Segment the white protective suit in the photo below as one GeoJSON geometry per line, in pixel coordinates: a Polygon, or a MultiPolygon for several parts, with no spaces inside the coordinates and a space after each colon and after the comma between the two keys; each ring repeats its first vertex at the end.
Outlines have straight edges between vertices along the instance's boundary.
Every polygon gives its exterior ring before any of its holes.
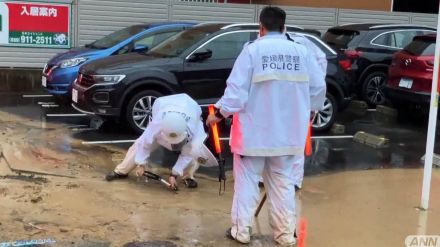
{"type": "Polygon", "coordinates": [[[172,150],[171,145],[161,136],[161,125],[163,116],[168,112],[180,112],[187,122],[188,143],[185,144],[180,151],[180,154],[176,163],[172,169],[172,173],[176,175],[188,177],[193,179],[193,175],[199,166],[197,159],[201,156],[209,161],[209,157],[205,157],[207,148],[203,145],[207,136],[204,130],[203,123],[201,120],[201,108],[193,99],[186,94],[178,94],[174,95],[161,97],[155,100],[152,109],[152,119],[143,133],[129,150],[126,157],[122,163],[116,167],[115,172],[126,174],[134,168],[135,164],[142,165],[146,165],[151,154],[159,145],[169,150],[172,150]]]}
{"type": "MultiPolygon", "coordinates": [[[[306,37],[298,33],[288,33],[290,39],[297,43],[303,44],[311,54],[317,61],[319,66],[321,69],[321,76],[325,79],[327,69],[327,65],[328,61],[327,62],[326,54],[316,45],[310,40],[306,37]]],[[[295,165],[298,164],[299,168],[294,171],[296,179],[295,185],[300,188],[302,188],[302,186],[304,175],[304,166],[305,156],[295,158],[295,165]]]]}
{"type": "Polygon", "coordinates": [[[258,180],[263,175],[268,197],[270,222],[273,230],[275,240],[282,245],[295,243],[294,235],[295,225],[295,178],[294,171],[299,168],[293,165],[295,156],[303,156],[310,113],[310,110],[318,110],[322,108],[325,98],[326,86],[321,69],[317,61],[304,45],[288,40],[284,34],[278,33],[271,33],[246,45],[236,61],[234,67],[228,80],[224,95],[216,104],[222,115],[226,117],[233,114],[233,122],[230,141],[231,149],[234,154],[234,195],[231,213],[232,221],[231,234],[240,242],[249,243],[253,216],[259,200],[258,180]]]}

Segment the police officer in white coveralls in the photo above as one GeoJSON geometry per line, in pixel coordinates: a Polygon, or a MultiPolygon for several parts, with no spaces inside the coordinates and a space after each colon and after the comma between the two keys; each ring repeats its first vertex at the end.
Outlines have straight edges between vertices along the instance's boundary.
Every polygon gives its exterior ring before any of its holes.
{"type": "Polygon", "coordinates": [[[201,163],[211,162],[209,158],[216,159],[211,154],[207,155],[208,150],[204,144],[207,135],[204,131],[203,123],[201,120],[201,107],[191,98],[186,93],[157,98],[152,107],[152,119],[143,133],[129,149],[123,161],[110,173],[106,176],[106,180],[110,181],[116,179],[126,178],[131,171],[136,167],[136,175],[142,176],[151,153],[160,146],[172,151],[178,151],[180,154],[177,161],[173,167],[169,178],[169,182],[173,188],[177,186],[176,179],[179,176],[183,176],[185,184],[190,188],[197,188],[197,183],[194,179],[194,174],[201,163]]]}
{"type": "Polygon", "coordinates": [[[216,104],[217,110],[215,116],[209,116],[206,122],[210,125],[233,114],[230,145],[234,156],[234,194],[231,213],[232,227],[226,232],[226,236],[241,243],[250,243],[253,216],[259,200],[258,180],[262,174],[267,193],[269,205],[269,217],[275,240],[279,245],[290,246],[295,244],[295,172],[299,167],[295,161],[296,157],[303,155],[311,110],[318,110],[322,108],[325,99],[326,85],[318,63],[305,46],[291,41],[283,34],[286,15],[282,9],[275,7],[265,7],[260,14],[260,38],[246,45],[236,61],[228,80],[224,95],[216,104]]]}
{"type": "MultiPolygon", "coordinates": [[[[318,64],[322,71],[317,71],[314,73],[321,73],[320,77],[321,75],[325,79],[326,74],[327,70],[327,65],[328,61],[327,60],[326,55],[320,48],[307,38],[300,34],[296,33],[288,36],[294,42],[304,45],[309,52],[311,56],[317,60],[318,64]]],[[[297,189],[301,189],[303,181],[304,173],[304,163],[305,159],[304,155],[299,155],[294,159],[296,159],[295,164],[298,164],[299,168],[295,172],[296,181],[295,185],[297,189]]]]}

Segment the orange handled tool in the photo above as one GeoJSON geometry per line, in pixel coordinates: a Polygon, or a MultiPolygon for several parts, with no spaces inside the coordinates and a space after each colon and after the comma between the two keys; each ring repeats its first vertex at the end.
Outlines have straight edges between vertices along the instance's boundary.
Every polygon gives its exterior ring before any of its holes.
{"type": "Polygon", "coordinates": [[[301,218],[299,224],[299,230],[298,247],[304,247],[306,246],[307,228],[307,220],[305,218],[301,218]]]}
{"type": "Polygon", "coordinates": [[[310,120],[309,124],[308,131],[306,139],[305,154],[306,156],[310,156],[312,153],[312,141],[311,139],[312,135],[311,131],[312,133],[312,123],[310,120]]]}
{"type": "MultiPolygon", "coordinates": [[[[225,170],[225,160],[222,156],[221,143],[220,144],[219,132],[218,128],[217,123],[211,125],[212,138],[214,143],[215,150],[216,152],[219,165],[219,181],[220,185],[219,190],[219,195],[222,195],[225,191],[225,183],[226,179],[225,170]],[[223,182],[223,192],[222,189],[222,180],[223,182]]],[[[215,115],[215,110],[213,105],[208,106],[209,114],[210,115],[215,115]]]]}
{"type": "MultiPolygon", "coordinates": [[[[219,136],[218,132],[218,128],[217,123],[216,123],[211,126],[211,127],[213,138],[215,149],[215,150],[217,154],[221,154],[221,148],[219,136]]],[[[215,115],[215,110],[213,105],[210,105],[208,109],[209,109],[209,115],[215,115]]]]}

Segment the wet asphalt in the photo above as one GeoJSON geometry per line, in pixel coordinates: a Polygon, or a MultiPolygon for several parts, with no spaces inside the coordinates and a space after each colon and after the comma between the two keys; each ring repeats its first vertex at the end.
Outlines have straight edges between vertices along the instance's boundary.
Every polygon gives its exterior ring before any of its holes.
{"type": "MultiPolygon", "coordinates": [[[[373,109],[363,114],[357,114],[349,109],[339,113],[335,123],[345,125],[345,132],[341,134],[334,134],[330,132],[314,133],[313,154],[305,160],[305,176],[353,170],[386,169],[393,168],[419,168],[423,166],[421,159],[425,151],[426,137],[428,117],[417,110],[402,113],[393,121],[382,121],[373,109]],[[373,134],[383,136],[390,139],[390,145],[385,148],[375,148],[354,142],[352,138],[341,138],[337,136],[353,136],[358,130],[373,134]],[[324,137],[332,139],[320,139],[324,137]]],[[[68,105],[61,103],[53,97],[37,97],[32,95],[47,95],[44,93],[28,93],[24,94],[0,94],[0,110],[25,117],[31,121],[40,121],[43,127],[48,123],[59,123],[67,126],[70,132],[65,134],[87,142],[100,141],[133,140],[139,136],[131,132],[124,125],[113,122],[106,122],[98,129],[93,129],[93,120],[89,116],[81,115],[68,105]]],[[[176,154],[160,149],[152,157],[152,162],[171,167],[177,158],[176,154]]],[[[232,167],[232,160],[227,141],[223,141],[226,160],[226,167],[229,171],[232,167]]],[[[217,176],[217,169],[200,168],[199,172],[212,176],[217,176]]],[[[131,143],[108,144],[128,149],[131,143]]],[[[228,137],[228,133],[221,133],[221,137],[228,137]]],[[[222,132],[228,132],[225,126],[222,132]]],[[[436,144],[436,152],[440,151],[436,144]]]]}

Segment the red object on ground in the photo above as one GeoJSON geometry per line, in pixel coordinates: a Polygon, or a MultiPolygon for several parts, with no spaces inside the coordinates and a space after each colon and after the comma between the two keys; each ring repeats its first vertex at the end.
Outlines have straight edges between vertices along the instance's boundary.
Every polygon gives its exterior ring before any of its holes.
{"type": "MultiPolygon", "coordinates": [[[[218,128],[217,124],[214,124],[211,126],[214,143],[215,149],[217,154],[220,154],[221,152],[221,148],[219,136],[218,128]]],[[[215,110],[213,105],[210,105],[208,109],[209,109],[209,115],[215,115],[215,110]]]]}

